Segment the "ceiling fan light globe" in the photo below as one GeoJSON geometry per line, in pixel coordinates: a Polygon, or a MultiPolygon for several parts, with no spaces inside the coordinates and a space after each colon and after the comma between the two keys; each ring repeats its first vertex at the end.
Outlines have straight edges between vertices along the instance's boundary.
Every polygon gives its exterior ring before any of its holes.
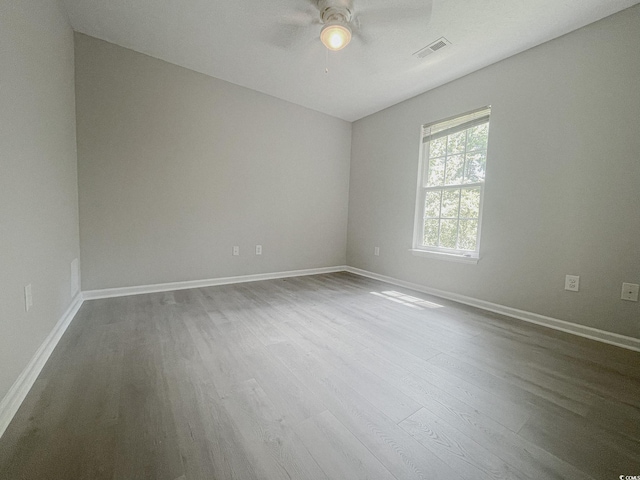
{"type": "Polygon", "coordinates": [[[320,37],[322,42],[328,50],[336,51],[340,50],[347,46],[351,39],[351,30],[346,26],[339,23],[334,23],[332,24],[328,24],[323,27],[320,37]]]}

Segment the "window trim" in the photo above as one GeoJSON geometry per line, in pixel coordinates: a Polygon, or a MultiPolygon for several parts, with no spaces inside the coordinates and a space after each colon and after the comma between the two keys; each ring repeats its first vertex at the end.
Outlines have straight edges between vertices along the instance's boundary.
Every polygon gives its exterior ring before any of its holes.
{"type": "MultiPolygon", "coordinates": [[[[490,124],[491,106],[488,106],[435,122],[421,125],[420,129],[419,162],[416,186],[416,195],[413,242],[410,251],[413,255],[465,263],[477,264],[480,258],[480,249],[485,186],[485,181],[468,184],[445,185],[433,187],[425,187],[428,164],[425,160],[424,148],[428,148],[431,138],[424,136],[424,129],[430,126],[445,122],[484,110],[489,110],[486,121],[490,124]],[[475,251],[426,246],[422,244],[424,232],[424,204],[427,191],[432,190],[460,189],[466,187],[479,187],[480,191],[477,238],[475,251]],[[425,142],[425,138],[430,139],[425,142]]],[[[487,161],[488,159],[488,147],[487,149],[487,161]]]]}
{"type": "Polygon", "coordinates": [[[419,249],[408,249],[414,256],[438,259],[441,260],[453,261],[454,262],[472,264],[477,264],[480,259],[478,256],[474,256],[467,254],[463,255],[444,252],[427,250],[419,249]]]}

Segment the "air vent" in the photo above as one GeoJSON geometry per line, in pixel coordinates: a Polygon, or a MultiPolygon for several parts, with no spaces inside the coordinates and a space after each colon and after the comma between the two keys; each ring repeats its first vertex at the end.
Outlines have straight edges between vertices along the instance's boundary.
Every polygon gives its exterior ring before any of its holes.
{"type": "Polygon", "coordinates": [[[427,46],[412,54],[418,58],[424,58],[429,55],[451,44],[446,38],[442,37],[427,46]]]}

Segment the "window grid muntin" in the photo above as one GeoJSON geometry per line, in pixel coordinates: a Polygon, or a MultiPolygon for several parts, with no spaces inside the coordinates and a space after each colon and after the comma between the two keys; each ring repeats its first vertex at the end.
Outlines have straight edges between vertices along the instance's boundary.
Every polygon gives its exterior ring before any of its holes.
{"type": "Polygon", "coordinates": [[[464,131],[465,137],[463,151],[449,153],[449,146],[450,136],[462,133],[457,131],[446,136],[445,154],[434,157],[430,157],[432,139],[423,146],[423,152],[427,155],[423,155],[424,169],[422,184],[422,205],[420,246],[434,251],[461,252],[465,253],[478,252],[479,244],[480,221],[482,206],[482,200],[484,192],[484,176],[486,172],[486,165],[488,141],[488,127],[484,141],[484,148],[476,149],[467,151],[467,146],[469,142],[469,133],[471,129],[484,125],[488,126],[489,120],[481,124],[470,127],[464,131]],[[479,189],[479,196],[477,212],[477,217],[461,217],[462,189],[479,189]],[[468,178],[468,157],[475,154],[483,154],[485,163],[482,182],[464,183],[468,178]],[[460,248],[460,221],[476,221],[475,250],[460,248]],[[462,183],[446,184],[447,178],[447,169],[449,158],[455,155],[462,155],[464,159],[462,167],[462,183]],[[458,217],[442,217],[442,207],[445,190],[458,190],[458,217]],[[441,246],[442,220],[456,220],[456,244],[455,248],[441,246]],[[444,168],[441,185],[428,186],[431,167],[430,160],[444,158],[444,168]],[[440,191],[439,217],[426,217],[426,200],[428,191],[440,191]],[[426,234],[425,229],[427,220],[438,220],[438,227],[437,246],[428,245],[425,238],[426,234]]]}
{"type": "Polygon", "coordinates": [[[445,187],[433,187],[425,188],[423,212],[421,224],[421,246],[431,249],[445,249],[448,251],[452,251],[472,252],[477,251],[478,245],[478,235],[480,224],[480,218],[482,206],[483,189],[484,183],[477,183],[473,184],[462,184],[452,185],[445,187]],[[476,188],[479,192],[478,211],[478,216],[474,217],[460,216],[462,195],[462,190],[471,190],[476,188]],[[473,250],[460,248],[460,221],[477,221],[475,244],[477,248],[473,250]],[[442,204],[444,196],[443,194],[444,190],[457,190],[460,192],[458,196],[458,217],[442,216],[442,204]],[[441,246],[441,232],[442,220],[456,220],[456,248],[444,247],[441,246]],[[430,216],[426,216],[426,193],[429,191],[441,191],[440,200],[439,216],[435,217],[430,216]],[[437,239],[438,245],[430,245],[425,242],[425,224],[427,220],[438,221],[438,237],[437,239]]]}

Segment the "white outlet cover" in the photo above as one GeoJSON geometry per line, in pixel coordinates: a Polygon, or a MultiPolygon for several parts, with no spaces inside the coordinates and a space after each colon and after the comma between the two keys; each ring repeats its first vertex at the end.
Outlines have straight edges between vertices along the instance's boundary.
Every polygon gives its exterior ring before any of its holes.
{"type": "Polygon", "coordinates": [[[25,296],[25,311],[29,311],[33,304],[32,290],[32,286],[33,285],[29,284],[24,288],[25,296]]]}
{"type": "Polygon", "coordinates": [[[262,255],[262,245],[256,245],[255,250],[255,254],[258,255],[262,255]]]}
{"type": "Polygon", "coordinates": [[[565,290],[572,291],[579,291],[579,281],[580,277],[575,275],[566,275],[565,280],[565,290]]]}
{"type": "Polygon", "coordinates": [[[378,246],[374,247],[374,254],[375,256],[379,256],[379,255],[380,250],[378,246]]]}
{"type": "Polygon", "coordinates": [[[234,246],[232,251],[232,255],[235,256],[239,256],[239,246],[234,246]]]}
{"type": "Polygon", "coordinates": [[[631,301],[638,302],[638,296],[640,288],[640,285],[636,284],[626,283],[622,283],[622,290],[621,299],[631,301]]]}

